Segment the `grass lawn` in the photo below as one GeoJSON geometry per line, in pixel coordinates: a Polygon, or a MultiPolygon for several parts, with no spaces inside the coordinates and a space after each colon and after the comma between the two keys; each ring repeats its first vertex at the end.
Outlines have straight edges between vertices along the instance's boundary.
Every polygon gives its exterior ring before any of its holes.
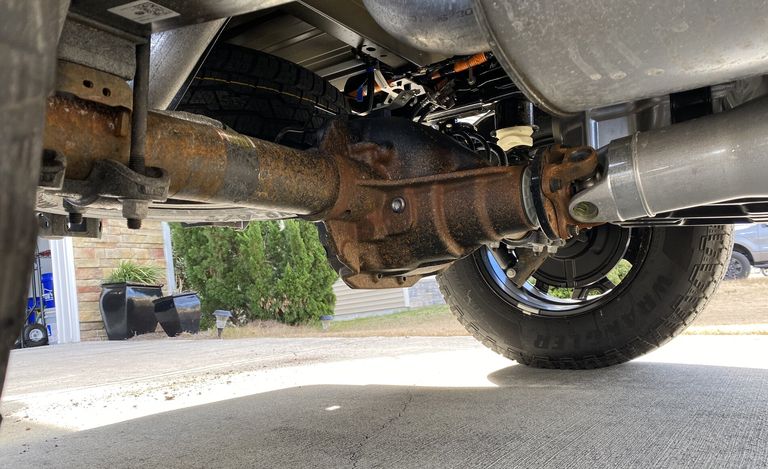
{"type": "MultiPolygon", "coordinates": [[[[271,337],[356,337],[379,336],[454,336],[469,335],[466,331],[453,316],[445,305],[415,309],[387,315],[361,318],[342,321],[333,321],[327,331],[323,331],[320,324],[313,324],[294,326],[289,326],[273,321],[256,321],[242,327],[227,327],[224,331],[224,338],[271,337]]],[[[215,337],[215,331],[203,331],[195,337],[204,338],[215,337]]]]}
{"type": "MultiPolygon", "coordinates": [[[[227,327],[224,332],[224,338],[269,337],[357,337],[380,336],[460,336],[468,334],[449,311],[446,305],[416,309],[388,315],[362,318],[345,321],[333,321],[328,331],[323,331],[320,324],[289,326],[273,321],[257,321],[241,327],[227,327]]],[[[768,298],[768,278],[759,277],[745,280],[723,282],[705,310],[697,318],[685,334],[731,335],[736,334],[768,334],[768,304],[765,299],[768,298]]],[[[215,331],[204,331],[193,337],[204,338],[216,337],[215,331]]]]}

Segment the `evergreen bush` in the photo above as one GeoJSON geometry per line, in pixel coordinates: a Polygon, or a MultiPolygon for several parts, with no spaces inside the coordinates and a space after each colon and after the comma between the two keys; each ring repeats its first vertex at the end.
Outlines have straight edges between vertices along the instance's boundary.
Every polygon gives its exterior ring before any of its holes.
{"type": "Polygon", "coordinates": [[[332,286],[338,276],[327,263],[324,250],[318,239],[316,228],[309,222],[296,220],[252,222],[242,231],[219,227],[185,228],[172,224],[173,246],[179,286],[199,292],[204,312],[202,326],[209,327],[212,323],[211,312],[219,308],[232,311],[235,322],[241,323],[256,319],[273,319],[290,324],[304,323],[317,320],[320,316],[332,314],[335,301],[332,286]]]}

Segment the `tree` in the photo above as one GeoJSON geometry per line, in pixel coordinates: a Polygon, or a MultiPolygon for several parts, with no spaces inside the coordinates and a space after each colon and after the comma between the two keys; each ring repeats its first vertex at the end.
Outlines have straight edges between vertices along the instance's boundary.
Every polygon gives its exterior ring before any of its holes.
{"type": "MultiPolygon", "coordinates": [[[[231,310],[236,321],[241,320],[247,311],[247,296],[245,289],[250,283],[249,279],[241,277],[237,264],[231,260],[239,257],[239,245],[236,231],[227,228],[211,227],[203,229],[187,229],[175,227],[173,231],[173,246],[183,274],[183,283],[199,293],[203,311],[210,313],[217,309],[231,310]]],[[[206,327],[212,320],[208,314],[203,316],[206,327]]]]}
{"type": "Polygon", "coordinates": [[[315,320],[321,316],[332,314],[335,301],[332,286],[337,277],[326,261],[325,252],[319,241],[315,227],[306,221],[290,220],[283,222],[251,222],[245,230],[238,232],[228,228],[184,228],[173,224],[173,244],[179,282],[198,292],[201,298],[204,314],[217,309],[230,309],[238,320],[273,319],[293,324],[315,320]]]}
{"type": "Polygon", "coordinates": [[[275,275],[267,260],[262,232],[264,225],[259,223],[250,223],[246,229],[239,233],[239,262],[235,262],[235,269],[243,280],[248,307],[248,319],[264,319],[269,318],[269,305],[270,299],[268,293],[275,280],[275,275]]]}
{"type": "Polygon", "coordinates": [[[316,227],[309,223],[300,223],[299,226],[302,234],[302,238],[305,242],[307,251],[311,259],[309,269],[313,274],[310,284],[311,296],[310,294],[311,302],[310,310],[313,311],[314,318],[319,318],[320,316],[333,314],[336,299],[332,287],[339,275],[329,265],[325,249],[320,242],[316,227]]]}

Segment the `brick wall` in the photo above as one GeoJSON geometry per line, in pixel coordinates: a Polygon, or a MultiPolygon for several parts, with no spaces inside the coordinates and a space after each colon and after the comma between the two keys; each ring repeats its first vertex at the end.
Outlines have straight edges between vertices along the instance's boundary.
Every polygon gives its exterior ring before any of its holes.
{"type": "MultiPolygon", "coordinates": [[[[165,269],[164,247],[161,223],[145,220],[141,230],[128,230],[123,220],[103,220],[102,239],[73,238],[74,259],[82,340],[97,340],[106,338],[98,304],[102,283],[122,260],[129,260],[141,264],[153,264],[165,269]]],[[[164,269],[161,283],[167,284],[164,269]]]]}

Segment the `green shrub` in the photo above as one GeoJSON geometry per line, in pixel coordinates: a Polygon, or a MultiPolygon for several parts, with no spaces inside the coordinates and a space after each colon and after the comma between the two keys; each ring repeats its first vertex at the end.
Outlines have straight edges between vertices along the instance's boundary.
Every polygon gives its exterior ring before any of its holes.
{"type": "Polygon", "coordinates": [[[335,298],[331,287],[337,276],[327,263],[324,250],[318,239],[316,228],[308,222],[289,220],[282,222],[252,222],[242,231],[219,227],[183,228],[177,225],[172,225],[174,255],[179,285],[198,292],[202,302],[203,316],[202,327],[208,327],[214,322],[210,313],[217,308],[233,311],[235,323],[258,319],[274,319],[290,324],[310,322],[324,315],[333,313],[335,298]]]}
{"type": "MultiPolygon", "coordinates": [[[[627,260],[621,259],[609,272],[606,276],[614,285],[618,285],[626,276],[629,272],[632,266],[627,260]]],[[[549,290],[548,294],[557,298],[570,299],[573,293],[573,288],[568,288],[556,287],[549,290]]],[[[589,294],[598,294],[598,291],[593,291],[589,294]]]]}
{"type": "Polygon", "coordinates": [[[607,277],[613,284],[617,285],[624,279],[631,269],[632,266],[630,262],[625,259],[621,259],[612,269],[607,275],[607,277]]]}
{"type": "Polygon", "coordinates": [[[114,269],[107,279],[107,282],[119,282],[136,283],[152,285],[158,284],[163,274],[163,269],[155,265],[142,265],[129,261],[121,261],[118,267],[114,269]]]}

